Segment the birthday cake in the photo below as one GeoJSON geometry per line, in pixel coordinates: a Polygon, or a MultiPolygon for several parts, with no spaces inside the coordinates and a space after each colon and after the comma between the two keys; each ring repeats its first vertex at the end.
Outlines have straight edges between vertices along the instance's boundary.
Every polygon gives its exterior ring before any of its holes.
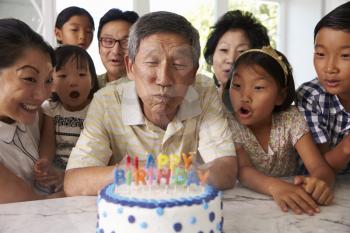
{"type": "Polygon", "coordinates": [[[221,198],[220,192],[208,185],[205,185],[197,179],[194,172],[183,172],[184,170],[172,167],[173,172],[169,171],[172,176],[166,176],[167,173],[158,166],[158,171],[148,164],[144,170],[136,167],[132,171],[133,176],[128,175],[128,169],[120,169],[115,171],[115,182],[108,185],[100,191],[97,202],[98,210],[97,232],[101,232],[108,233],[112,232],[135,233],[156,233],[160,232],[165,233],[175,232],[190,233],[213,233],[222,232],[223,224],[223,218],[222,214],[223,204],[221,198]],[[140,169],[142,175],[141,179],[137,179],[140,169]]]}

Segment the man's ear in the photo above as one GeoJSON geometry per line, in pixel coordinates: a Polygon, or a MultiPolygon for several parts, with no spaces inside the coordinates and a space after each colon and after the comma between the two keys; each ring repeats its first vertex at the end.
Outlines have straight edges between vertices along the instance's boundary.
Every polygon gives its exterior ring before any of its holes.
{"type": "Polygon", "coordinates": [[[130,59],[128,55],[125,55],[124,57],[124,61],[127,75],[128,79],[133,80],[134,80],[133,69],[133,63],[131,59],[130,59]]]}
{"type": "Polygon", "coordinates": [[[57,41],[62,41],[62,30],[58,28],[55,27],[54,31],[56,38],[57,41]]]}
{"type": "Polygon", "coordinates": [[[278,98],[277,96],[276,106],[278,106],[282,105],[284,101],[287,96],[287,88],[283,88],[279,93],[278,98]]]}

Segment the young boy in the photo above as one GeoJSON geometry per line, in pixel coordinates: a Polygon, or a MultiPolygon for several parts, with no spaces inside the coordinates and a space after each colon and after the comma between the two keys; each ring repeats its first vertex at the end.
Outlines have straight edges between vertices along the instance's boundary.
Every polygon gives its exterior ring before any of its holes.
{"type": "Polygon", "coordinates": [[[297,91],[297,104],[300,111],[304,114],[312,133],[313,137],[321,152],[325,157],[330,166],[337,172],[350,172],[350,134],[350,53],[350,1],[336,8],[321,19],[316,26],[314,32],[314,65],[318,78],[303,84],[297,91]]]}

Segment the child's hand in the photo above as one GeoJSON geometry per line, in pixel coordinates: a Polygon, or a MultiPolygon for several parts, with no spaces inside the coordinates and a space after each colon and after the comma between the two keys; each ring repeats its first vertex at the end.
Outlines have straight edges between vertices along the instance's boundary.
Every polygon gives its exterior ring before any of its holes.
{"type": "Polygon", "coordinates": [[[49,171],[51,167],[51,164],[49,160],[45,158],[41,159],[40,159],[34,164],[34,168],[35,178],[39,178],[43,176],[47,176],[49,171]]]}
{"type": "Polygon", "coordinates": [[[63,182],[64,175],[64,171],[61,171],[57,170],[53,167],[51,165],[50,161],[47,159],[40,159],[35,163],[34,168],[34,172],[36,181],[41,185],[45,187],[50,187],[48,186],[54,185],[57,187],[62,186],[63,182]]]}
{"type": "Polygon", "coordinates": [[[63,185],[64,175],[64,171],[56,170],[55,168],[51,167],[51,168],[47,175],[36,177],[36,181],[41,185],[45,187],[48,187],[54,185],[57,187],[61,187],[63,185]]]}
{"type": "Polygon", "coordinates": [[[294,184],[297,185],[301,185],[307,193],[309,193],[316,202],[321,205],[330,205],[334,197],[333,190],[328,186],[326,182],[315,177],[296,176],[294,179],[294,184]]]}
{"type": "Polygon", "coordinates": [[[315,201],[311,197],[303,188],[287,182],[280,180],[276,180],[269,188],[271,194],[274,199],[280,207],[282,211],[287,212],[289,208],[296,214],[306,213],[310,215],[314,215],[316,213],[320,212],[319,208],[315,201]]]}

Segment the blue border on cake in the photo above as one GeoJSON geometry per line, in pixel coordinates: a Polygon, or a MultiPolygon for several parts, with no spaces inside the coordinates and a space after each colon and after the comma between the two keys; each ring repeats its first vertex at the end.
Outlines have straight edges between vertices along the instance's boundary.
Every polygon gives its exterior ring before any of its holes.
{"type": "Polygon", "coordinates": [[[177,199],[173,198],[165,200],[146,199],[134,198],[130,198],[116,194],[114,194],[114,190],[115,184],[111,183],[102,189],[100,193],[100,198],[112,203],[119,204],[123,206],[134,207],[138,207],[151,209],[156,208],[168,208],[180,206],[185,206],[200,205],[204,203],[207,203],[214,199],[218,196],[219,191],[213,187],[207,185],[203,194],[192,197],[186,198],[181,198],[177,199]]]}

